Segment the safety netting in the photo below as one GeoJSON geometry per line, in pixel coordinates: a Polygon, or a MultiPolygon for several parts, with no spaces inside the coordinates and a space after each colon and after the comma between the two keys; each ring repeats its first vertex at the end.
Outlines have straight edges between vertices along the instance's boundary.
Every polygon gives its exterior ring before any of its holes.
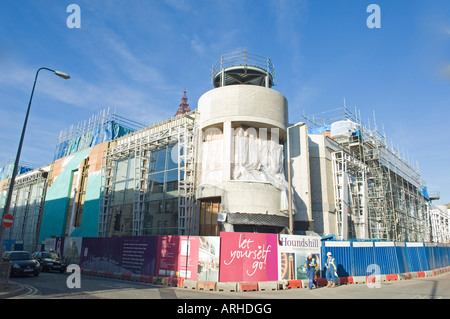
{"type": "Polygon", "coordinates": [[[96,128],[74,137],[70,139],[66,139],[58,142],[54,156],[54,160],[73,154],[90,147],[100,144],[104,142],[113,140],[133,132],[136,130],[134,129],[123,126],[116,122],[112,120],[103,123],[96,128]]]}

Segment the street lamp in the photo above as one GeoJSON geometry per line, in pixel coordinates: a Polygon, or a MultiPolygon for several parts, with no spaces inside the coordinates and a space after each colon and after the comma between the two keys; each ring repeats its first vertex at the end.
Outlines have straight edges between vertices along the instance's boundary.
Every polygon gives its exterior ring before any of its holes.
{"type": "Polygon", "coordinates": [[[305,122],[300,122],[287,128],[287,147],[288,167],[288,175],[289,191],[288,189],[289,197],[289,232],[292,236],[293,235],[294,227],[293,215],[292,206],[292,191],[291,170],[291,166],[290,145],[290,135],[289,131],[291,128],[303,126],[305,122]]]}
{"type": "MultiPolygon", "coordinates": [[[[24,137],[27,123],[31,105],[38,76],[39,72],[42,70],[46,70],[52,72],[58,76],[64,79],[70,79],[69,75],[63,72],[50,69],[48,68],[42,67],[37,70],[30,98],[26,115],[24,122],[20,140],[19,145],[16,156],[14,166],[12,173],[11,180],[4,208],[2,217],[8,213],[10,208],[11,200],[16,176],[22,147],[24,137]]],[[[4,228],[0,225],[0,253],[3,249],[4,228]]]]}

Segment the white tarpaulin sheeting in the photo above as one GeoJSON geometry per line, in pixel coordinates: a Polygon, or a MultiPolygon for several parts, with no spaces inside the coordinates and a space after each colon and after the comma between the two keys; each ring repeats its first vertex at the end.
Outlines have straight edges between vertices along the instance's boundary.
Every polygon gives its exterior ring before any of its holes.
{"type": "MultiPolygon", "coordinates": [[[[268,139],[263,136],[258,136],[256,128],[249,128],[245,130],[242,128],[235,128],[233,138],[233,143],[231,179],[239,181],[260,182],[269,183],[281,191],[280,211],[288,212],[288,191],[289,185],[285,178],[283,165],[284,161],[283,148],[276,139],[268,139]]],[[[203,145],[202,168],[202,184],[208,184],[213,185],[222,182],[222,163],[223,137],[220,130],[213,130],[205,132],[203,145]]]]}
{"type": "Polygon", "coordinates": [[[223,136],[221,131],[217,129],[218,130],[209,130],[205,131],[204,138],[202,153],[202,165],[201,184],[203,185],[207,184],[214,185],[222,182],[222,178],[223,144],[223,136]]]}
{"type": "Polygon", "coordinates": [[[331,124],[330,136],[336,136],[341,135],[350,136],[354,133],[361,129],[359,124],[354,122],[347,119],[341,121],[337,121],[331,124]]]}

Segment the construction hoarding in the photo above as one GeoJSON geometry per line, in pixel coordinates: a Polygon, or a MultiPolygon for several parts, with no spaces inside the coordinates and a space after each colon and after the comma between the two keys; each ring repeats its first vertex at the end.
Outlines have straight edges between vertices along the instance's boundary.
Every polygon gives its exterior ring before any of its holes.
{"type": "Polygon", "coordinates": [[[158,245],[158,253],[156,263],[156,269],[155,276],[172,276],[180,277],[192,280],[197,280],[198,257],[199,245],[199,236],[159,236],[158,245]]]}
{"type": "Polygon", "coordinates": [[[278,278],[278,259],[277,255],[278,241],[278,234],[246,233],[233,233],[223,232],[220,234],[221,240],[220,263],[220,282],[241,281],[276,281],[278,278]]]}
{"type": "Polygon", "coordinates": [[[280,235],[278,250],[279,266],[279,280],[287,280],[308,279],[307,274],[304,268],[308,255],[311,254],[315,257],[318,265],[320,265],[321,257],[321,237],[315,236],[280,235]]]}
{"type": "Polygon", "coordinates": [[[221,232],[220,236],[137,236],[111,237],[61,237],[46,239],[45,250],[55,250],[69,264],[77,264],[83,269],[161,277],[175,277],[207,282],[253,282],[308,279],[304,267],[308,254],[314,255],[318,260],[318,267],[316,275],[321,276],[327,252],[331,252],[336,260],[337,272],[339,277],[370,275],[368,264],[377,264],[380,268],[381,274],[415,271],[424,271],[449,265],[448,257],[450,248],[448,245],[416,242],[412,243],[383,242],[321,241],[321,237],[277,234],[221,232]]]}

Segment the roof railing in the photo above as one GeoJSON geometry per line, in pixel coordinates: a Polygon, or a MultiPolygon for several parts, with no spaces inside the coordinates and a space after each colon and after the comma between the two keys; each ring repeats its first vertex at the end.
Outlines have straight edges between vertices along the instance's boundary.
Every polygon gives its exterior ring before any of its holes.
{"type": "Polygon", "coordinates": [[[241,50],[231,53],[223,54],[220,59],[216,64],[212,66],[211,75],[212,82],[214,79],[215,75],[223,69],[234,66],[252,66],[260,68],[269,73],[272,77],[274,79],[276,75],[276,72],[273,64],[270,58],[262,56],[247,52],[247,50],[241,50]]]}

